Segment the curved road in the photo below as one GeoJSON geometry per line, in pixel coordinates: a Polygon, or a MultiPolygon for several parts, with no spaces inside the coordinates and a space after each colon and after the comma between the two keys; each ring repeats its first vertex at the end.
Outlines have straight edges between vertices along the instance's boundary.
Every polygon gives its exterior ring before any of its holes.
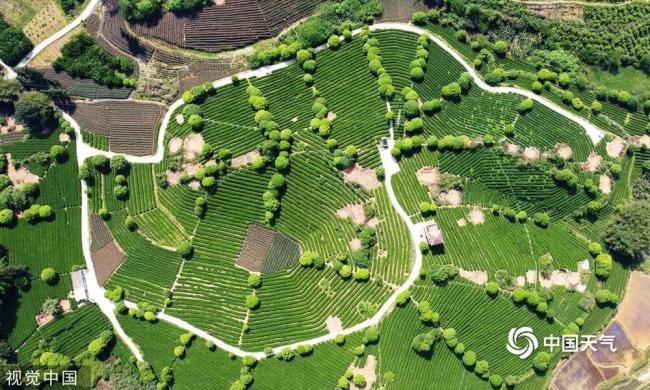
{"type": "MultiPolygon", "coordinates": [[[[385,184],[392,205],[410,230],[414,259],[408,278],[383,304],[374,316],[349,328],[307,340],[274,348],[274,353],[288,347],[293,348],[299,345],[313,345],[332,340],[339,334],[347,335],[378,324],[382,318],[392,310],[398,294],[409,289],[419,275],[419,270],[422,263],[422,255],[417,248],[422,239],[419,226],[413,224],[408,215],[402,208],[395,195],[392,185],[392,176],[399,171],[399,166],[390,153],[394,141],[391,123],[389,148],[380,150],[381,161],[386,173],[385,184]]],[[[399,23],[380,23],[369,27],[373,30],[398,30],[427,35],[462,65],[479,87],[493,93],[511,93],[528,97],[575,122],[583,128],[595,144],[604,137],[604,132],[586,120],[538,95],[526,90],[512,87],[495,87],[487,85],[461,55],[441,39],[425,30],[415,26],[399,23]]],[[[143,359],[137,346],[122,329],[114,313],[115,304],[104,297],[104,290],[97,282],[91,257],[90,246],[90,235],[88,198],[82,195],[82,220],[81,227],[83,253],[88,268],[87,281],[90,298],[98,305],[114,326],[116,332],[124,341],[138,359],[143,359]]],[[[160,312],[158,318],[173,324],[200,337],[214,342],[217,347],[239,356],[251,355],[259,359],[267,356],[262,352],[248,352],[231,345],[180,319],[160,312]]],[[[170,106],[163,119],[159,133],[156,154],[149,156],[138,156],[124,155],[131,163],[156,163],[162,160],[164,152],[164,137],[174,111],[184,104],[180,98],[170,106]]],[[[99,154],[113,157],[114,153],[95,149],[83,143],[79,125],[69,114],[62,112],[64,118],[70,122],[75,131],[78,165],[82,164],[86,158],[99,154]]],[[[284,68],[292,64],[295,60],[280,63],[241,73],[237,76],[241,79],[266,76],[276,70],[284,68]]],[[[215,88],[232,83],[229,77],[213,82],[215,88]]],[[[88,8],[90,12],[98,0],[92,0],[88,8]]],[[[86,11],[74,21],[79,24],[86,11]]],[[[87,189],[86,184],[82,182],[82,194],[87,189]]],[[[134,303],[126,301],[126,306],[135,307],[134,303]]],[[[62,36],[74,26],[61,34],[58,33],[54,36],[62,36]]],[[[31,56],[20,62],[26,64],[31,56]]],[[[321,50],[327,46],[323,45],[316,49],[321,50]]],[[[355,30],[353,34],[358,34],[361,30],[355,30]]]]}

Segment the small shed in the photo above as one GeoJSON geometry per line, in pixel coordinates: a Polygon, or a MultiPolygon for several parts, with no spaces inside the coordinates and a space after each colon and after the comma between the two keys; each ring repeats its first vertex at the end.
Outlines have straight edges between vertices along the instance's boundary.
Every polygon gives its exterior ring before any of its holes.
{"type": "Polygon", "coordinates": [[[437,223],[433,222],[425,227],[424,231],[427,242],[430,246],[434,246],[444,244],[444,240],[442,230],[438,227],[437,223]]]}
{"type": "Polygon", "coordinates": [[[77,303],[80,304],[85,303],[90,301],[87,285],[86,278],[86,269],[82,269],[71,272],[71,276],[74,296],[77,303]]]}

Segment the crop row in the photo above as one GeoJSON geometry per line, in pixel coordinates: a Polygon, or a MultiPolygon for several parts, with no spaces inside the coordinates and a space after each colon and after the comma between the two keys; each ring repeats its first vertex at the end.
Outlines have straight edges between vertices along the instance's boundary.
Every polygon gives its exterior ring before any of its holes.
{"type": "Polygon", "coordinates": [[[316,87],[323,97],[327,98],[327,108],[337,116],[332,122],[331,137],[337,140],[339,146],[355,145],[359,151],[359,164],[366,167],[376,168],[380,163],[377,149],[380,137],[387,135],[387,126],[384,118],[386,111],[386,105],[379,96],[377,91],[376,80],[369,71],[362,47],[363,42],[359,39],[355,39],[351,42],[343,45],[335,51],[328,50],[318,53],[317,58],[318,68],[314,77],[316,87]]]}
{"type": "Polygon", "coordinates": [[[124,222],[126,214],[123,210],[112,214],[109,224],[115,240],[126,253],[127,257],[105,286],[110,289],[121,285],[127,292],[128,299],[135,302],[146,301],[160,305],[164,299],[166,291],[170,290],[174,281],[182,260],[176,253],[158,247],[152,244],[137,232],[129,231],[124,222]]]}
{"type": "Polygon", "coordinates": [[[88,345],[93,339],[97,338],[102,331],[112,329],[108,319],[104,316],[96,305],[92,304],[88,304],[80,307],[72,312],[53,322],[46,325],[33,334],[18,351],[18,363],[22,365],[29,365],[32,353],[38,349],[39,345],[42,341],[46,342],[51,351],[59,353],[73,358],[78,354],[85,351],[88,345]]]}

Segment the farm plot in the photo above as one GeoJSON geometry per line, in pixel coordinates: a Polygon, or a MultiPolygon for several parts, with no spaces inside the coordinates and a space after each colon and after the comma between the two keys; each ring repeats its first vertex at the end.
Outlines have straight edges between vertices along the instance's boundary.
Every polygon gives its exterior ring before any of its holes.
{"type": "Polygon", "coordinates": [[[415,57],[416,51],[418,44],[417,39],[418,35],[398,31],[380,30],[372,33],[372,37],[379,40],[379,47],[381,51],[382,64],[387,72],[392,78],[396,91],[400,91],[406,86],[412,86],[413,84],[410,78],[409,71],[410,69],[409,64],[415,57]]]}
{"type": "Polygon", "coordinates": [[[65,315],[61,318],[49,323],[31,335],[19,349],[17,360],[19,364],[26,366],[30,365],[32,353],[38,349],[39,345],[44,342],[49,347],[51,351],[65,355],[72,358],[82,352],[86,351],[88,345],[91,341],[99,336],[102,331],[112,329],[111,324],[95,304],[86,304],[65,315]]]}
{"type": "Polygon", "coordinates": [[[51,0],[23,27],[23,31],[32,43],[36,45],[55,33],[66,25],[66,20],[63,13],[55,0],[51,0]]]}
{"type": "Polygon", "coordinates": [[[179,255],[174,252],[157,247],[136,232],[130,231],[126,228],[124,221],[127,214],[123,211],[114,212],[108,224],[116,241],[126,254],[126,258],[121,265],[108,281],[106,287],[110,289],[120,285],[125,289],[130,300],[135,302],[146,301],[157,305],[161,304],[167,291],[171,289],[182,261],[179,255]]]}
{"type": "Polygon", "coordinates": [[[158,202],[160,206],[166,208],[173,215],[180,225],[184,228],[185,232],[192,232],[196,226],[199,219],[193,211],[195,200],[198,194],[186,186],[179,185],[175,186],[171,186],[165,189],[158,189],[158,202]]]}
{"type": "Polygon", "coordinates": [[[367,63],[362,49],[363,43],[358,37],[335,51],[327,50],[318,53],[316,57],[318,68],[314,77],[316,87],[327,100],[327,106],[330,111],[336,114],[336,119],[332,121],[331,138],[335,138],[340,146],[355,145],[359,151],[359,164],[366,168],[374,168],[380,165],[378,150],[379,139],[388,134],[388,127],[384,119],[386,111],[386,105],[379,95],[375,78],[368,70],[367,63]]]}
{"type": "Polygon", "coordinates": [[[377,231],[377,254],[370,265],[371,274],[388,282],[397,284],[401,284],[406,278],[410,270],[411,264],[413,257],[413,248],[410,241],[410,234],[407,227],[395,210],[389,199],[386,191],[382,189],[373,192],[376,201],[377,217],[380,222],[376,227],[377,231]]]}
{"type": "Polygon", "coordinates": [[[152,323],[139,319],[133,318],[127,315],[118,315],[117,318],[121,326],[127,334],[139,348],[143,355],[145,360],[150,363],[156,375],[159,375],[163,367],[167,366],[171,367],[176,358],[173,351],[175,347],[179,345],[179,336],[185,332],[173,325],[163,321],[159,321],[152,323]]]}
{"type": "MultiPolygon", "coordinates": [[[[70,276],[65,275],[60,277],[58,284],[54,286],[50,286],[38,278],[33,278],[40,273],[41,268],[32,270],[32,279],[28,288],[24,289],[11,289],[3,298],[3,304],[0,310],[0,314],[3,319],[0,329],[2,335],[13,348],[18,349],[24,342],[39,327],[34,317],[41,312],[43,303],[49,298],[55,298],[64,299],[72,288],[70,276]]],[[[0,242],[6,243],[8,241],[0,240],[0,242]]],[[[16,262],[22,264],[25,262],[16,262]]]]}
{"type": "MultiPolygon", "coordinates": [[[[419,285],[415,290],[414,297],[418,302],[426,301],[430,303],[433,310],[440,313],[440,321],[442,328],[453,327],[457,332],[459,341],[463,342],[467,350],[475,351],[479,359],[489,360],[490,366],[490,372],[499,373],[504,377],[511,374],[515,375],[524,373],[532,367],[533,356],[526,359],[522,359],[510,353],[506,349],[508,333],[511,328],[516,327],[528,326],[533,328],[537,337],[542,338],[551,334],[560,335],[563,327],[557,323],[550,323],[531,312],[525,307],[518,307],[514,305],[507,299],[502,297],[490,298],[483,289],[467,283],[453,282],[444,287],[426,286],[419,285]],[[463,302],[463,305],[449,305],[449,302],[463,302]]],[[[546,346],[540,349],[547,350],[546,346]]],[[[461,364],[460,360],[456,361],[461,364]]]]}
{"type": "Polygon", "coordinates": [[[243,323],[247,309],[244,304],[246,295],[250,294],[251,290],[246,281],[248,273],[235,267],[222,259],[206,258],[195,255],[191,260],[184,263],[182,272],[173,291],[173,305],[165,310],[169,314],[181,318],[219,338],[233,345],[238,344],[243,323]]]}
{"type": "MultiPolygon", "coordinates": [[[[417,309],[411,305],[403,308],[397,308],[383,320],[380,326],[380,335],[379,347],[381,351],[381,363],[377,376],[381,377],[388,372],[394,373],[395,380],[390,386],[407,389],[427,388],[433,385],[438,389],[444,389],[453,390],[463,388],[488,388],[489,386],[476,375],[464,368],[460,359],[441,341],[435,344],[431,355],[424,358],[417,355],[410,345],[414,337],[429,330],[419,319],[417,309]]],[[[463,333],[459,334],[461,342],[465,343],[463,333]]],[[[438,310],[434,305],[433,310],[438,310]]]]}
{"type": "Polygon", "coordinates": [[[280,233],[255,225],[250,225],[246,233],[246,237],[242,246],[241,252],[237,258],[236,265],[249,271],[256,272],[269,273],[283,269],[291,268],[296,265],[300,254],[300,249],[296,243],[280,233]]]}
{"type": "Polygon", "coordinates": [[[255,388],[270,389],[277,388],[277,383],[286,383],[289,377],[292,387],[305,389],[310,388],[317,388],[322,389],[331,388],[335,382],[347,369],[356,357],[353,353],[353,349],[361,343],[361,335],[353,334],[346,337],[346,343],[340,346],[332,342],[325,343],[314,346],[313,354],[303,357],[297,357],[289,364],[278,359],[263,359],[255,369],[253,374],[255,378],[255,388]]]}
{"type": "MultiPolygon", "coordinates": [[[[571,147],[575,160],[584,161],[593,148],[591,142],[581,127],[544,106],[536,104],[530,112],[523,114],[517,114],[516,107],[523,98],[510,94],[492,94],[473,86],[467,95],[458,103],[446,102],[443,106],[441,111],[432,117],[425,118],[425,132],[439,137],[450,134],[455,135],[467,135],[473,138],[480,135],[491,134],[499,137],[503,135],[504,128],[508,124],[514,124],[515,134],[513,142],[522,146],[534,146],[543,150],[552,150],[558,144],[564,143],[571,147]]],[[[434,62],[428,71],[436,71],[434,62]]]]}
{"type": "Polygon", "coordinates": [[[111,102],[91,103],[77,102],[74,107],[69,107],[75,119],[83,129],[93,133],[107,136],[109,140],[109,149],[114,152],[136,155],[146,155],[154,153],[155,141],[155,132],[163,112],[163,107],[157,104],[138,101],[109,101],[111,102]]]}
{"type": "Polygon", "coordinates": [[[50,67],[45,67],[33,68],[28,67],[17,70],[25,86],[31,88],[41,90],[64,88],[70,96],[91,99],[127,99],[132,90],[128,88],[110,88],[96,83],[89,79],[80,79],[72,77],[64,71],[58,73],[50,67]]]}
{"type": "MultiPolygon", "coordinates": [[[[232,383],[239,379],[242,364],[240,359],[231,359],[227,352],[219,349],[211,350],[207,347],[202,339],[195,339],[187,350],[185,357],[176,361],[173,367],[174,371],[174,386],[177,388],[190,388],[198,390],[211,390],[216,388],[223,389],[229,388],[232,383]]],[[[255,376],[257,376],[257,367],[255,370],[255,376]]],[[[257,380],[255,387],[259,384],[257,380]]]]}
{"type": "Polygon", "coordinates": [[[524,275],[528,270],[537,270],[537,258],[546,253],[550,253],[554,260],[554,269],[565,268],[571,271],[577,271],[577,262],[590,257],[586,249],[586,243],[572,236],[561,223],[553,224],[546,229],[539,228],[531,223],[525,224],[510,222],[502,216],[494,216],[486,209],[484,223],[476,225],[470,223],[459,227],[458,220],[466,218],[471,208],[439,208],[435,220],[443,232],[445,239],[444,248],[425,257],[425,264],[429,267],[432,263],[443,264],[451,263],[466,270],[485,270],[492,276],[496,270],[505,269],[513,275],[524,275]]]}
{"type": "Polygon", "coordinates": [[[183,231],[175,222],[172,218],[160,209],[156,208],[144,213],[136,215],[135,218],[140,233],[158,245],[172,250],[178,247],[180,243],[187,238],[183,233],[183,231]]]}
{"type": "Polygon", "coordinates": [[[548,172],[538,167],[517,165],[514,158],[507,156],[500,156],[490,149],[482,148],[459,153],[444,153],[439,160],[439,170],[468,178],[486,188],[516,199],[516,204],[509,204],[513,207],[525,210],[531,215],[537,212],[548,212],[553,219],[565,217],[591,200],[585,193],[579,191],[572,194],[555,183],[548,172]]]}
{"type": "Polygon", "coordinates": [[[229,0],[222,3],[208,5],[188,16],[177,16],[170,12],[164,14],[154,22],[140,22],[130,24],[130,28],[138,35],[148,38],[155,38],[180,47],[216,52],[238,48],[275,35],[284,28],[303,17],[309,15],[320,1],[316,0],[301,1],[291,0],[272,1],[264,0],[251,1],[243,0],[229,0]]]}
{"type": "Polygon", "coordinates": [[[376,309],[383,303],[390,293],[390,288],[373,283],[359,283],[352,280],[344,280],[334,271],[328,268],[322,270],[298,268],[289,273],[274,273],[264,278],[262,287],[257,291],[262,305],[251,313],[248,322],[250,329],[248,333],[244,335],[242,343],[243,349],[260,350],[267,346],[275,346],[319,336],[327,333],[326,319],[331,316],[339,318],[345,328],[363,320],[375,313],[368,313],[360,308],[368,304],[376,309]]]}
{"type": "Polygon", "coordinates": [[[419,11],[426,12],[428,8],[427,7],[422,0],[382,0],[383,11],[381,16],[378,17],[378,21],[383,22],[410,22],[413,14],[414,13],[419,11]]]}
{"type": "MultiPolygon", "coordinates": [[[[216,148],[229,148],[235,156],[239,156],[257,147],[264,139],[260,131],[255,128],[256,124],[253,113],[247,101],[246,83],[242,82],[238,85],[230,85],[220,88],[215,96],[211,96],[200,103],[201,113],[205,121],[204,129],[200,132],[205,142],[216,148]]],[[[168,132],[168,137],[185,138],[192,132],[188,123],[179,124],[177,120],[172,120],[169,125],[168,132]]],[[[182,112],[182,106],[171,118],[176,118],[182,112]]],[[[275,73],[269,76],[274,77],[275,73]]],[[[276,103],[280,105],[281,101],[276,103]]]]}
{"type": "Polygon", "coordinates": [[[293,65],[275,72],[271,76],[251,80],[252,85],[260,89],[269,102],[269,109],[273,114],[274,119],[282,129],[289,128],[294,132],[308,127],[310,119],[312,119],[314,114],[310,111],[313,103],[312,90],[306,86],[302,79],[304,73],[297,63],[293,65]]]}

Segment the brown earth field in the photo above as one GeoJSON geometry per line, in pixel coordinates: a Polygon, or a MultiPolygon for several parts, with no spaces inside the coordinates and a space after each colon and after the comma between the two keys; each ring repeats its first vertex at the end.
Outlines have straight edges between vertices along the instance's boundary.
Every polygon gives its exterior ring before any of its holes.
{"type": "Polygon", "coordinates": [[[95,134],[106,135],[109,139],[110,145],[113,152],[130,154],[140,156],[154,153],[155,132],[164,111],[164,107],[158,104],[132,100],[124,101],[114,100],[114,101],[90,103],[78,102],[66,108],[78,122],[81,128],[95,134]]]}
{"type": "Polygon", "coordinates": [[[95,273],[98,283],[103,286],[114,272],[120,265],[126,256],[123,253],[113,240],[91,254],[92,261],[95,269],[95,273]]]}
{"type": "Polygon", "coordinates": [[[227,0],[208,5],[193,13],[185,15],[176,15],[170,12],[164,14],[156,20],[152,21],[131,23],[129,27],[136,35],[151,39],[157,39],[173,45],[185,48],[203,50],[215,52],[234,49],[249,45],[259,40],[273,37],[285,28],[298,20],[311,14],[322,0],[227,0]]]}
{"type": "Polygon", "coordinates": [[[250,225],[247,232],[242,248],[241,252],[237,258],[235,264],[240,267],[252,272],[261,272],[264,264],[264,260],[272,246],[276,232],[256,225],[250,225]]]}
{"type": "Polygon", "coordinates": [[[636,364],[645,357],[645,350],[650,344],[650,327],[646,324],[650,323],[650,302],[647,298],[650,294],[650,276],[639,271],[633,271],[630,275],[624,299],[619,305],[616,315],[612,321],[600,335],[615,336],[616,351],[612,351],[606,346],[597,347],[597,351],[587,350],[574,354],[566,361],[557,366],[550,388],[559,390],[568,389],[595,389],[602,383],[620,374],[627,372],[636,364]]]}

